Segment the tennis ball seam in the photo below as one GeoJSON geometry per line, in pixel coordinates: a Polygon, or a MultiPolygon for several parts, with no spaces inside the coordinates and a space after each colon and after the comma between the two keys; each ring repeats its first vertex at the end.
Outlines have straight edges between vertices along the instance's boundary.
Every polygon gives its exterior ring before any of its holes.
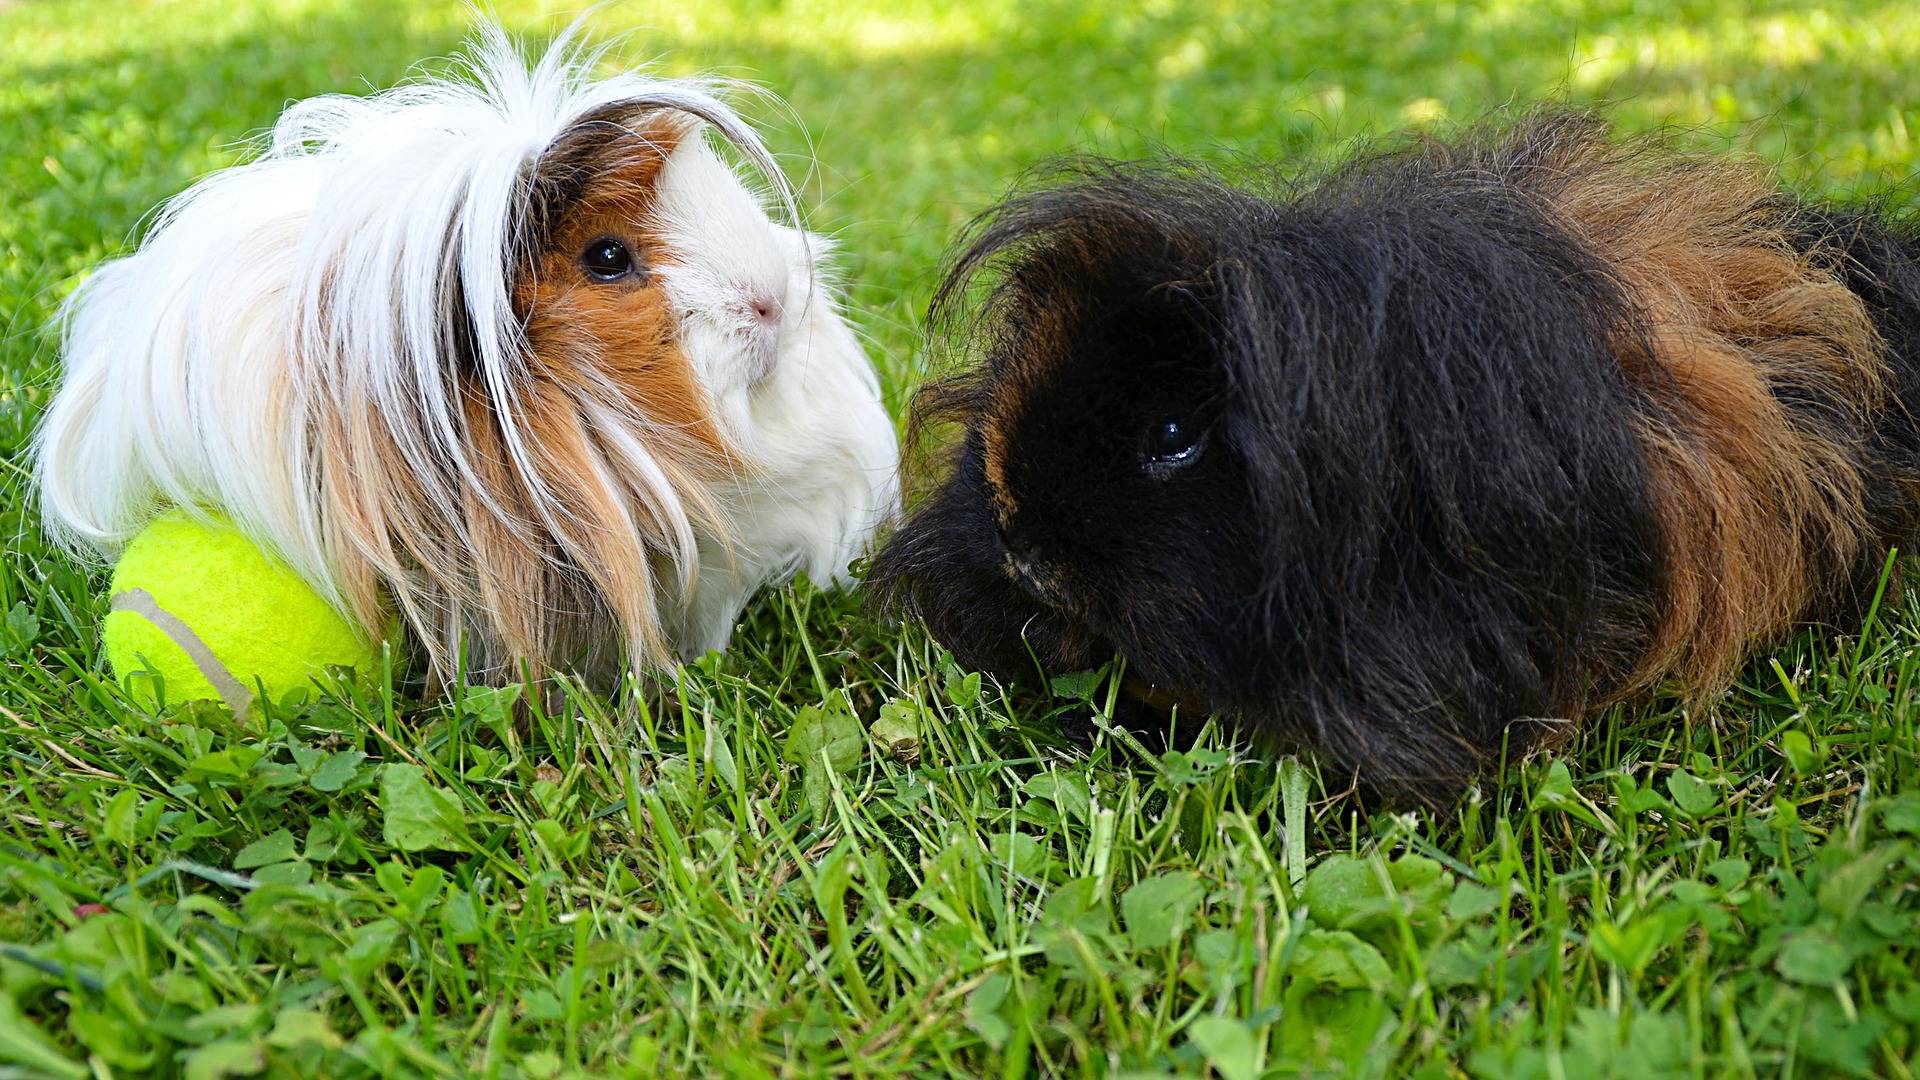
{"type": "Polygon", "coordinates": [[[169,638],[182,650],[220,694],[227,707],[237,716],[244,716],[252,705],[253,695],[219,660],[212,651],[189,625],[172,613],[161,607],[155,597],[145,589],[134,587],[115,592],[111,599],[111,610],[131,613],[146,619],[169,638]]]}

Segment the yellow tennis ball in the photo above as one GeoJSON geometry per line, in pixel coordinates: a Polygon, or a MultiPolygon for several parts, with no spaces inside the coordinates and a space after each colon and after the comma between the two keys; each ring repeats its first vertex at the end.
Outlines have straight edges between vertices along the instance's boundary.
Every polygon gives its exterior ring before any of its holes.
{"type": "Polygon", "coordinates": [[[162,676],[166,700],[220,699],[237,713],[247,711],[262,690],[272,702],[332,664],[373,671],[379,666],[367,636],[312,590],[287,565],[265,553],[225,521],[198,519],[178,509],[155,518],[127,547],[113,572],[111,609],[105,621],[104,644],[113,673],[134,694],[154,700],[151,672],[162,676]]]}

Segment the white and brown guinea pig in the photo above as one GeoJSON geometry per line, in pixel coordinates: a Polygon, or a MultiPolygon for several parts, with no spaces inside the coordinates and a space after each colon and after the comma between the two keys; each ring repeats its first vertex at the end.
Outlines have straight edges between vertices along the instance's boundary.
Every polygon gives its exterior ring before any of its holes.
{"type": "Polygon", "coordinates": [[[801,570],[822,583],[840,578],[896,503],[897,440],[875,376],[821,266],[829,244],[777,221],[716,149],[724,141],[772,188],[784,217],[795,218],[794,198],[755,132],[705,84],[631,72],[595,78],[603,53],[580,48],[569,30],[531,67],[501,30],[479,32],[458,72],[363,97],[327,95],[291,105],[257,160],[208,176],[164,206],[137,251],[98,269],[66,307],[64,378],[37,440],[37,467],[46,527],[73,548],[112,556],[169,505],[220,513],[371,632],[398,616],[437,677],[514,678],[522,665],[603,676],[725,646],[740,610],[758,587],[801,570]]]}

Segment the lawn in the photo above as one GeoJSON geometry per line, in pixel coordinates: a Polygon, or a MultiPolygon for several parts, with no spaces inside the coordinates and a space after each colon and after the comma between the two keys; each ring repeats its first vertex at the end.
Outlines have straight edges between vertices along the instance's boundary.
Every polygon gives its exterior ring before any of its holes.
{"type": "MultiPolygon", "coordinates": [[[[1718,701],[1615,712],[1554,755],[1513,763],[1442,815],[1369,810],[1310,760],[1260,761],[1211,728],[1194,747],[1158,755],[1120,732],[1068,739],[1057,718],[1105,714],[1115,688],[1105,672],[1059,677],[1049,698],[1013,697],[952,664],[921,630],[864,614],[859,597],[792,587],[762,597],[727,653],[665,675],[653,694],[528,696],[511,687],[422,700],[388,671],[239,718],[206,703],[149,712],[110,685],[97,645],[105,576],[46,549],[21,456],[56,366],[51,313],[85,268],[131,243],[155,203],[244,153],[290,98],[388,85],[458,47],[469,15],[459,3],[370,0],[0,0],[0,529],[9,538],[0,584],[0,1075],[40,1076],[1112,1075],[1521,1077],[1912,1076],[1920,1048],[1920,600],[1894,588],[1857,636],[1800,638],[1756,659],[1718,701]]],[[[943,247],[1025,169],[1067,149],[1325,161],[1365,136],[1439,126],[1542,97],[1606,104],[1623,130],[1678,124],[1689,144],[1762,155],[1803,191],[1912,206],[1920,11],[1910,3],[1727,3],[1648,0],[1336,0],[1175,2],[662,0],[598,8],[592,32],[670,73],[719,72],[766,86],[792,107],[743,98],[802,189],[814,228],[838,236],[856,317],[898,412],[929,361],[918,330],[943,247]]],[[[500,5],[507,26],[544,39],[577,8],[500,5]]]]}

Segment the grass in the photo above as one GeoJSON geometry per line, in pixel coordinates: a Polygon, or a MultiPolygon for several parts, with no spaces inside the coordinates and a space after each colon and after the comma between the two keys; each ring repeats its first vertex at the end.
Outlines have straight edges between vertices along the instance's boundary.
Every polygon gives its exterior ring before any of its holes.
{"type": "MultiPolygon", "coordinates": [[[[751,608],[731,652],[682,669],[652,695],[480,691],[422,702],[382,673],[238,718],[207,704],[144,711],[108,683],[96,645],[104,580],[42,546],[19,457],[54,368],[49,315],[78,273],[127,244],[154,203],[241,154],[290,98],[388,84],[457,44],[466,16],[454,3],[25,0],[0,9],[0,532],[9,537],[0,584],[0,1073],[25,1076],[1110,1075],[1525,1077],[1912,1076],[1920,1049],[1920,603],[1896,591],[1857,636],[1800,639],[1756,660],[1727,695],[1691,712],[1668,702],[1604,717],[1560,751],[1492,774],[1446,815],[1365,814],[1313,761],[1251,761],[1213,730],[1187,751],[1156,756],[1112,732],[1076,747],[1055,719],[1109,708],[1111,672],[1059,678],[1051,698],[1013,700],[952,664],[918,629],[873,622],[850,596],[781,589],[751,608]]],[[[858,315],[897,405],[922,373],[918,321],[944,244],[1024,168],[1069,148],[1326,158],[1364,135],[1473,117],[1504,101],[1607,101],[1623,129],[1680,124],[1698,144],[1762,153],[1804,190],[1910,206],[1920,12],[1910,5],[1618,0],[1302,0],[1294,4],[736,0],[611,6],[594,15],[601,34],[636,27],[624,55],[755,79],[794,106],[758,111],[825,229],[839,237],[858,315]]],[[[554,11],[508,3],[507,24],[548,33],[554,11]]]]}

